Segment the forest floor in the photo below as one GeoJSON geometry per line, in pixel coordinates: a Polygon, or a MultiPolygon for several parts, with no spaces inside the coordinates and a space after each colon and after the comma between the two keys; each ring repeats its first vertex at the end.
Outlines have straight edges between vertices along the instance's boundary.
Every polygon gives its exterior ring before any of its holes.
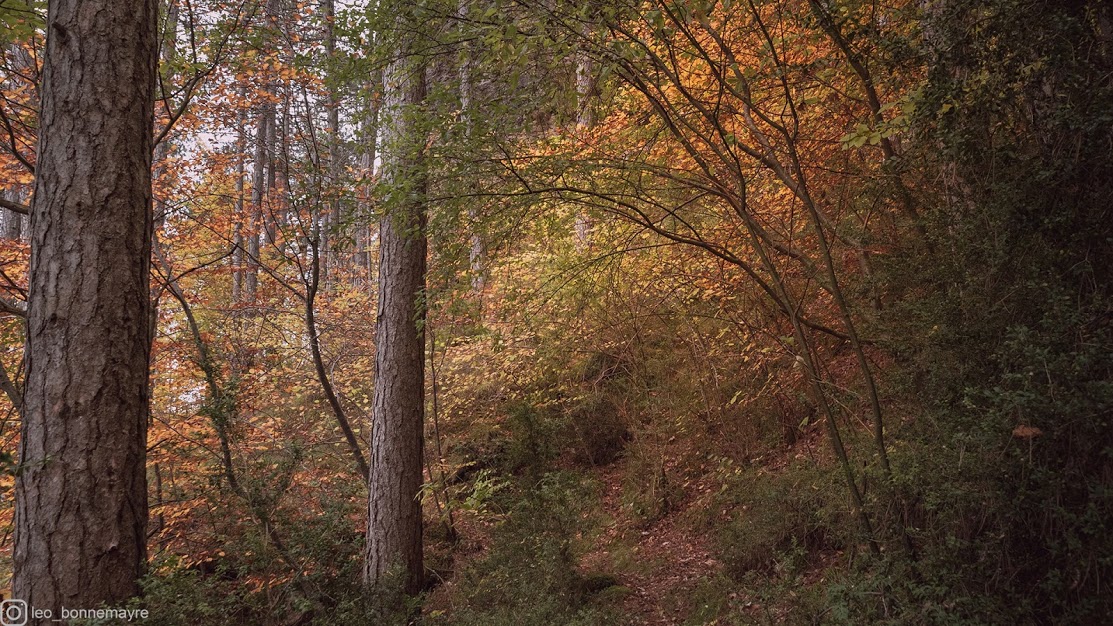
{"type": "MultiPolygon", "coordinates": [[[[823,456],[818,427],[803,432],[794,446],[784,446],[752,459],[738,450],[709,450],[687,442],[657,447],[653,452],[629,447],[612,463],[590,467],[564,457],[558,464],[562,471],[577,474],[592,486],[589,501],[582,502],[582,521],[573,540],[575,566],[590,595],[590,605],[606,609],[612,623],[634,626],[678,626],[733,623],[776,623],[784,621],[800,590],[796,588],[820,581],[841,558],[841,550],[815,550],[807,564],[793,565],[789,586],[774,589],[765,587],[781,577],[770,572],[744,584],[730,575],[720,556],[721,530],[746,512],[729,490],[738,488],[731,480],[742,471],[777,473],[788,471],[791,465],[823,456]]],[[[452,571],[461,572],[490,553],[498,521],[486,516],[462,515],[456,519],[460,539],[446,556],[452,571]]],[[[474,580],[449,574],[424,605],[427,613],[452,615],[474,580]]]]}
{"type": "MultiPolygon", "coordinates": [[[[578,569],[585,577],[600,575],[613,578],[615,585],[604,591],[617,607],[622,623],[641,626],[677,626],[687,623],[695,609],[694,591],[702,584],[718,575],[722,567],[712,554],[708,539],[686,522],[686,512],[698,503],[692,498],[685,498],[652,521],[646,521],[633,514],[624,499],[624,483],[630,470],[623,459],[592,472],[599,487],[599,501],[592,506],[598,525],[585,539],[586,547],[580,556],[578,569]]],[[[456,545],[453,568],[459,570],[485,553],[490,546],[491,525],[464,518],[457,521],[460,540],[456,545]]],[[[425,606],[426,611],[450,611],[459,580],[450,576],[433,594],[425,606]]],[[[697,485],[696,492],[705,490],[697,485]]]]}
{"type": "Polygon", "coordinates": [[[632,516],[624,502],[624,480],[628,468],[620,461],[600,470],[598,477],[602,485],[601,508],[609,520],[594,546],[580,561],[583,572],[606,572],[615,574],[619,585],[629,591],[622,600],[622,613],[627,623],[651,626],[669,626],[683,624],[691,614],[695,587],[720,572],[721,565],[713,556],[706,537],[684,522],[684,513],[693,503],[688,497],[654,520],[644,523],[632,516]]]}

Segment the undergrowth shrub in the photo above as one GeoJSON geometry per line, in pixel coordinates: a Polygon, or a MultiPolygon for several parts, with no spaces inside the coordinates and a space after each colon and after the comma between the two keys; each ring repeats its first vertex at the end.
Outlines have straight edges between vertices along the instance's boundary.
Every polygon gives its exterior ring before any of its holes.
{"type": "Polygon", "coordinates": [[[519,490],[508,490],[503,496],[506,515],[493,533],[492,545],[486,555],[460,572],[458,585],[464,606],[447,615],[435,615],[431,623],[458,626],[547,626],[551,624],[585,626],[612,623],[606,611],[590,602],[592,589],[575,567],[578,549],[577,536],[590,521],[591,511],[587,505],[597,497],[596,489],[581,476],[566,472],[547,473],[534,483],[525,485],[519,490]]]}
{"type": "Polygon", "coordinates": [[[619,414],[613,398],[603,392],[589,392],[574,402],[567,410],[566,440],[572,448],[574,460],[581,464],[591,466],[600,466],[610,464],[620,456],[630,435],[619,414]]]}
{"type": "Polygon", "coordinates": [[[727,573],[737,580],[742,580],[750,571],[765,575],[790,575],[806,568],[816,552],[842,549],[852,541],[856,531],[854,520],[847,511],[845,489],[829,471],[806,462],[798,462],[785,470],[775,473],[762,470],[738,471],[724,486],[713,505],[715,511],[727,511],[729,518],[724,522],[716,522],[716,546],[727,573]]]}
{"type": "Polygon", "coordinates": [[[508,407],[505,444],[502,450],[502,466],[505,471],[515,474],[523,474],[533,477],[538,477],[545,473],[549,466],[558,455],[563,443],[561,436],[561,424],[559,418],[546,409],[541,409],[528,402],[519,402],[508,407]]]}
{"type": "Polygon", "coordinates": [[[668,476],[665,466],[665,450],[655,433],[643,428],[626,449],[626,465],[623,482],[622,503],[626,511],[639,526],[647,526],[660,519],[671,511],[682,496],[678,487],[668,476]]]}

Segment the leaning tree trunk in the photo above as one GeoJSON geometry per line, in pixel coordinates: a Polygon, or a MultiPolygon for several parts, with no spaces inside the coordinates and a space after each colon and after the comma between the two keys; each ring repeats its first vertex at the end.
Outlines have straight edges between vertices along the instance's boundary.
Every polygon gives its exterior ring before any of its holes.
{"type": "Polygon", "coordinates": [[[145,471],[149,344],[149,258],[151,250],[151,156],[158,0],[53,0],[49,3],[36,185],[31,216],[32,246],[21,456],[16,495],[13,595],[39,609],[84,608],[117,603],[135,594],[146,556],[147,495],[145,471]]]}
{"type": "Polygon", "coordinates": [[[426,253],[423,158],[424,141],[412,107],[425,101],[425,70],[423,62],[416,60],[411,44],[400,46],[398,60],[392,62],[385,73],[385,111],[389,117],[384,145],[384,182],[391,191],[380,227],[380,263],[378,311],[376,334],[376,375],[373,398],[371,454],[369,480],[369,512],[364,582],[373,587],[397,583],[409,594],[419,590],[423,579],[421,506],[419,496],[422,483],[424,395],[424,341],[426,253]]]}

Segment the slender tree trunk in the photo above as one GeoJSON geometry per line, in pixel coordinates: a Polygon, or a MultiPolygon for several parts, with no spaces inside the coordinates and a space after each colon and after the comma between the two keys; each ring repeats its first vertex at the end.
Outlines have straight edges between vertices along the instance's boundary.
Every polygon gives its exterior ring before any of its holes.
{"type": "Polygon", "coordinates": [[[334,389],[328,374],[321,349],[319,332],[316,323],[315,301],[320,287],[321,276],[320,233],[314,233],[309,252],[311,256],[309,261],[310,269],[305,300],[305,322],[314,366],[323,391],[345,438],[359,473],[365,478],[369,475],[369,468],[357,437],[334,389]]]}
{"type": "Polygon", "coordinates": [[[326,65],[329,75],[326,79],[327,85],[327,143],[328,157],[326,182],[327,198],[326,209],[320,219],[321,278],[327,293],[332,277],[333,270],[341,264],[341,258],[333,253],[333,238],[341,221],[340,208],[340,177],[341,169],[339,123],[339,98],[335,85],[336,78],[331,75],[336,48],[335,26],[335,0],[324,0],[326,65]]]}
{"type": "Polygon", "coordinates": [[[594,108],[591,101],[595,88],[595,78],[594,59],[585,51],[577,55],[576,76],[577,111],[577,127],[584,129],[589,129],[594,126],[595,122],[594,108]]]}
{"type": "MultiPolygon", "coordinates": [[[[152,247],[158,245],[157,233],[161,232],[169,210],[166,198],[166,190],[170,185],[166,180],[168,172],[166,161],[173,148],[171,136],[168,132],[154,148],[152,167],[153,223],[152,247]]],[[[174,79],[173,66],[177,53],[177,31],[179,11],[177,0],[161,0],[161,12],[165,14],[164,27],[160,34],[160,63],[158,78],[161,84],[158,93],[169,93],[173,91],[174,79]]],[[[150,288],[151,302],[149,325],[150,338],[153,343],[157,331],[162,292],[161,286],[153,283],[150,288]]],[[[173,105],[162,98],[154,105],[166,114],[166,121],[158,120],[158,124],[169,123],[169,108],[173,105]]]]}
{"type": "MultiPolygon", "coordinates": [[[[20,239],[22,235],[24,222],[23,215],[14,211],[4,209],[3,214],[3,237],[7,239],[16,240],[20,239]]],[[[17,203],[23,204],[24,200],[23,195],[17,187],[12,189],[6,189],[2,192],[4,199],[17,203]]]]}
{"type": "MultiPolygon", "coordinates": [[[[3,217],[2,236],[7,239],[19,240],[24,238],[24,233],[28,221],[23,214],[6,209],[1,212],[3,217]]],[[[30,75],[34,73],[34,61],[24,48],[11,43],[8,47],[8,54],[14,67],[17,71],[25,71],[30,75]]],[[[16,183],[9,183],[7,187],[0,193],[0,197],[11,202],[22,205],[27,204],[30,186],[16,183]]],[[[23,85],[23,80],[15,75],[0,83],[0,89],[7,91],[20,89],[23,85]]],[[[13,151],[17,148],[13,145],[13,151]]]]}
{"type": "MultiPolygon", "coordinates": [[[[164,0],[165,22],[165,30],[161,35],[160,60],[169,66],[175,60],[177,52],[176,43],[176,36],[179,11],[176,0],[164,0]]],[[[155,183],[167,175],[165,163],[172,149],[172,143],[168,134],[154,149],[152,179],[155,183]]],[[[167,204],[165,198],[162,194],[154,195],[154,227],[156,231],[163,225],[167,212],[167,204]]],[[[173,76],[171,70],[159,73],[160,79],[168,92],[173,90],[173,76]]],[[[160,106],[168,105],[160,101],[160,106]]]]}
{"type": "MultiPolygon", "coordinates": [[[[267,133],[264,148],[266,171],[266,182],[263,194],[263,233],[265,245],[273,246],[277,240],[277,234],[281,204],[279,196],[276,192],[277,184],[278,149],[277,118],[277,105],[272,101],[265,104],[265,113],[267,120],[267,133]]],[[[273,85],[270,89],[271,97],[275,97],[276,90],[273,85]]]]}
{"type": "Polygon", "coordinates": [[[362,164],[363,174],[369,181],[362,194],[364,205],[360,217],[356,238],[356,263],[359,267],[360,282],[365,280],[369,293],[374,289],[373,276],[374,255],[369,251],[372,243],[372,226],[364,220],[373,212],[373,185],[370,181],[374,177],[378,152],[378,137],[380,126],[380,118],[382,83],[382,72],[377,70],[372,77],[370,85],[371,93],[370,108],[363,132],[364,140],[364,152],[362,164]]]}
{"type": "Polygon", "coordinates": [[[248,301],[255,300],[258,282],[260,247],[260,235],[264,218],[264,189],[266,184],[265,171],[267,126],[268,119],[265,110],[261,110],[258,119],[253,167],[251,209],[248,231],[246,236],[247,244],[246,254],[247,258],[247,268],[244,273],[243,296],[248,301]]]}
{"type": "Polygon", "coordinates": [[[400,46],[398,57],[385,71],[385,110],[389,118],[384,144],[384,179],[391,191],[380,227],[379,299],[376,332],[376,375],[373,398],[372,433],[369,485],[369,515],[364,582],[373,587],[399,582],[406,593],[417,593],[423,580],[421,503],[419,497],[422,482],[424,395],[424,339],[426,254],[423,157],[424,142],[413,108],[425,99],[425,64],[414,55],[412,40],[400,46]]]}
{"type": "Polygon", "coordinates": [[[56,0],[49,3],[36,188],[33,200],[26,385],[24,394],[20,470],[17,480],[13,595],[40,609],[91,608],[103,603],[115,604],[135,594],[146,559],[147,494],[145,460],[149,389],[149,270],[151,247],[151,154],[154,86],[157,61],[157,0],[56,0]]]}
{"type": "MultiPolygon", "coordinates": [[[[246,113],[242,110],[237,113],[237,136],[236,153],[237,157],[235,189],[236,195],[235,202],[234,245],[231,262],[233,267],[232,280],[232,303],[238,303],[243,299],[244,283],[244,249],[245,189],[245,167],[247,143],[246,132],[246,113]]],[[[241,98],[246,95],[245,89],[241,87],[240,92],[241,98]]]]}
{"type": "MultiPolygon", "coordinates": [[[[277,125],[277,79],[272,77],[267,86],[267,100],[264,106],[264,115],[266,119],[266,130],[264,151],[266,170],[266,182],[263,198],[263,234],[266,245],[272,245],[276,242],[279,217],[279,204],[276,191],[278,158],[277,125]]],[[[277,40],[279,30],[278,24],[280,5],[279,0],[268,0],[266,6],[266,19],[273,39],[277,40]]]]}
{"type": "MultiPolygon", "coordinates": [[[[467,38],[468,34],[465,29],[473,0],[458,0],[457,16],[461,25],[461,62],[458,70],[460,110],[463,121],[464,142],[469,142],[473,139],[474,129],[474,75],[475,63],[473,47],[467,38]]],[[[485,288],[487,263],[484,239],[479,226],[479,215],[474,206],[469,208],[467,213],[471,230],[469,252],[469,266],[471,273],[472,293],[481,294],[485,288]]]]}
{"type": "Polygon", "coordinates": [[[202,334],[200,326],[192,307],[174,276],[173,271],[156,240],[154,244],[154,257],[168,291],[179,304],[186,319],[186,324],[197,350],[197,363],[204,376],[209,397],[207,403],[217,408],[208,415],[219,440],[222,469],[225,479],[233,493],[243,500],[265,533],[269,542],[281,559],[294,573],[294,583],[309,602],[316,605],[315,594],[302,577],[302,565],[292,557],[271,517],[276,501],[269,502],[259,497],[258,493],[245,487],[239,480],[233,460],[230,428],[238,419],[238,407],[235,393],[230,393],[221,380],[218,365],[211,359],[211,351],[202,334]]]}
{"type": "MultiPolygon", "coordinates": [[[[588,131],[595,125],[595,119],[592,98],[595,88],[595,77],[594,60],[585,49],[577,55],[576,76],[577,111],[576,126],[581,131],[588,131]]],[[[586,248],[590,242],[591,219],[582,209],[576,216],[574,226],[574,231],[577,247],[586,248]]]]}

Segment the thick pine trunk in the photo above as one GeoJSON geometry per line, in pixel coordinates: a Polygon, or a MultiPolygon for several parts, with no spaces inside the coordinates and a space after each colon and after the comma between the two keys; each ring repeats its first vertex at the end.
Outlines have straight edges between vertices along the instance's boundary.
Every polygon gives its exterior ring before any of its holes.
{"type": "Polygon", "coordinates": [[[408,109],[425,101],[425,71],[422,63],[413,59],[412,51],[403,46],[397,61],[392,62],[385,73],[385,110],[389,118],[384,144],[384,181],[391,192],[380,228],[379,300],[376,333],[376,377],[374,386],[369,491],[369,515],[364,582],[373,587],[399,583],[408,594],[420,590],[423,576],[420,490],[423,482],[424,344],[426,244],[424,195],[425,183],[422,160],[424,141],[413,111],[408,109]]]}
{"type": "Polygon", "coordinates": [[[151,153],[158,0],[52,0],[49,5],[36,187],[33,202],[26,382],[23,403],[21,472],[17,479],[13,595],[40,609],[78,608],[117,603],[134,594],[146,557],[147,494],[145,471],[149,343],[149,258],[151,250],[151,153]]]}

